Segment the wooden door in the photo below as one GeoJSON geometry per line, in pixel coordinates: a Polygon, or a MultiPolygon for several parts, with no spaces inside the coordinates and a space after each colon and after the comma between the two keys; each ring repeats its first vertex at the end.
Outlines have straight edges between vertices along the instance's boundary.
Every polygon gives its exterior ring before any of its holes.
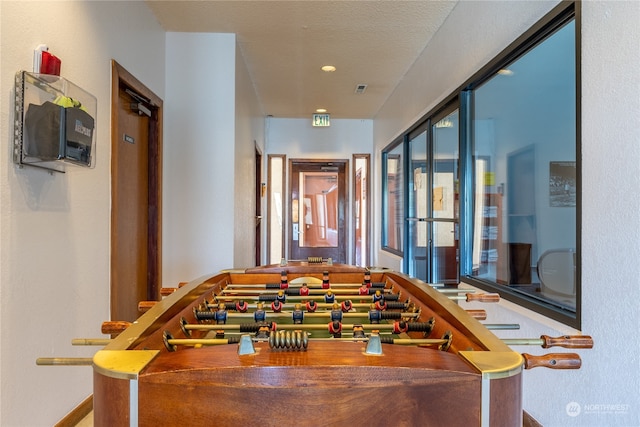
{"type": "Polygon", "coordinates": [[[111,320],[133,321],[140,316],[137,307],[140,300],[158,300],[161,280],[161,136],[162,100],[120,66],[113,61],[112,68],[112,135],[111,194],[112,200],[111,223],[111,320]]]}
{"type": "Polygon", "coordinates": [[[345,222],[346,214],[346,171],[349,160],[301,160],[291,159],[290,164],[290,205],[289,220],[290,228],[289,237],[290,259],[297,260],[305,260],[310,257],[332,258],[333,262],[340,263],[346,263],[346,226],[345,222]]]}

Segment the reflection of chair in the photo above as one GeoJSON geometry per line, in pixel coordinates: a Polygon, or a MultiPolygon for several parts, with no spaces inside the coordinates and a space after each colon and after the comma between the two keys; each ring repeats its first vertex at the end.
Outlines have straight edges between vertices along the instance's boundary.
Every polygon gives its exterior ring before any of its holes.
{"type": "Polygon", "coordinates": [[[545,251],[540,257],[537,264],[537,272],[540,280],[541,294],[549,299],[575,308],[576,289],[575,276],[575,249],[557,249],[553,250],[545,251]]]}

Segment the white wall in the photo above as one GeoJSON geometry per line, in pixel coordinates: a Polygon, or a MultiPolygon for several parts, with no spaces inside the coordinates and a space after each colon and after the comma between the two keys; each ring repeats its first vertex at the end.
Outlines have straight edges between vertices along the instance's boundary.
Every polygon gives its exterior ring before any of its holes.
{"type": "MultiPolygon", "coordinates": [[[[234,189],[235,198],[234,203],[235,222],[234,227],[234,254],[233,267],[250,267],[255,265],[255,229],[256,203],[253,190],[255,187],[255,155],[256,149],[263,154],[263,166],[266,162],[264,137],[265,119],[243,58],[238,48],[236,56],[236,94],[235,98],[236,106],[234,189]]],[[[266,241],[266,221],[262,221],[263,247],[266,241]]],[[[262,197],[262,216],[266,219],[266,198],[262,197]]],[[[266,182],[266,166],[262,167],[261,182],[266,182]]],[[[263,250],[262,259],[266,259],[263,250]]]]}
{"type": "MultiPolygon", "coordinates": [[[[586,1],[582,3],[582,180],[582,333],[590,335],[596,340],[594,350],[578,350],[583,362],[582,369],[574,371],[552,371],[539,368],[524,373],[524,408],[545,426],[640,426],[640,364],[637,356],[640,320],[637,307],[640,296],[638,259],[640,255],[639,228],[640,200],[634,196],[639,188],[640,138],[637,122],[640,115],[640,87],[637,82],[637,72],[640,67],[640,28],[640,2],[586,1]],[[576,416],[569,416],[565,407],[575,401],[582,412],[576,416]]],[[[554,7],[556,2],[463,2],[459,3],[374,121],[374,143],[377,156],[383,147],[449,94],[554,7]]],[[[534,338],[541,334],[558,335],[574,331],[505,302],[497,306],[483,305],[488,312],[488,322],[521,323],[521,336],[532,334],[534,338]]],[[[539,348],[525,348],[526,353],[539,354],[546,352],[539,348]]],[[[377,217],[375,236],[379,248],[380,221],[377,217]]]]}
{"type": "Polygon", "coordinates": [[[166,35],[166,92],[164,116],[163,215],[163,282],[165,286],[176,286],[178,282],[186,281],[233,266],[234,223],[235,109],[235,62],[236,42],[234,34],[177,33],[171,32],[166,35]]]}
{"type": "MultiPolygon", "coordinates": [[[[266,125],[266,149],[269,154],[286,154],[287,182],[286,184],[288,188],[288,163],[290,159],[300,158],[311,159],[347,159],[349,163],[348,195],[352,193],[353,188],[352,177],[353,170],[352,157],[354,153],[362,154],[371,153],[371,147],[373,124],[371,120],[349,119],[331,119],[331,127],[311,127],[311,116],[307,119],[292,119],[268,118],[266,125]]],[[[347,258],[351,260],[353,249],[352,245],[353,233],[351,221],[349,223],[347,258]]],[[[352,218],[351,211],[352,207],[349,203],[347,218],[352,218]]],[[[375,204],[375,193],[371,198],[371,203],[375,204]]],[[[284,207],[289,208],[291,203],[286,202],[284,207]]],[[[372,207],[372,216],[375,216],[374,207],[372,207]]],[[[288,244],[284,253],[288,254],[288,244]]],[[[373,174],[371,179],[375,180],[373,174]]]]}
{"type": "Polygon", "coordinates": [[[100,331],[101,323],[109,318],[110,190],[110,60],[115,59],[159,96],[164,97],[164,33],[143,2],[43,2],[1,1],[0,133],[1,137],[0,162],[0,322],[2,333],[0,340],[0,426],[51,426],[92,393],[92,369],[88,367],[36,367],[35,360],[39,357],[91,357],[97,348],[71,347],[71,339],[79,337],[103,337],[100,331]],[[19,70],[31,70],[33,50],[40,43],[48,44],[52,53],[62,58],[62,75],[97,97],[97,160],[95,169],[69,167],[66,174],[52,174],[33,168],[17,169],[12,162],[10,149],[14,75],[19,70]]]}

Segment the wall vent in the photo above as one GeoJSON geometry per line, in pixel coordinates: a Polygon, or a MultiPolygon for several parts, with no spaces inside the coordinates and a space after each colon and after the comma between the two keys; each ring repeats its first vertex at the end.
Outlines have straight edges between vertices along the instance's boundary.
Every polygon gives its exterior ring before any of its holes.
{"type": "Polygon", "coordinates": [[[355,89],[355,93],[358,94],[363,94],[365,91],[367,87],[367,85],[365,84],[358,84],[355,89]]]}

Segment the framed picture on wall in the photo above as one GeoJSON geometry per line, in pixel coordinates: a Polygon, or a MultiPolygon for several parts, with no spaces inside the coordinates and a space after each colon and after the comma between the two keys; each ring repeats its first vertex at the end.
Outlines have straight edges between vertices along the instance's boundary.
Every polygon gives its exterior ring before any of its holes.
{"type": "Polygon", "coordinates": [[[551,161],[549,169],[549,185],[550,207],[576,207],[576,165],[575,161],[551,161]]]}

